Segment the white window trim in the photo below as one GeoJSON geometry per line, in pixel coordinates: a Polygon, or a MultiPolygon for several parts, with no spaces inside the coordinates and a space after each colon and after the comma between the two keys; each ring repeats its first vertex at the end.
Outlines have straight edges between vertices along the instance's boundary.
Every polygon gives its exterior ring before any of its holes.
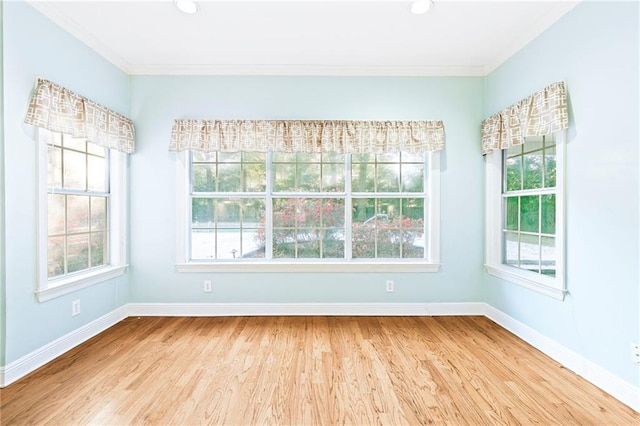
{"type": "Polygon", "coordinates": [[[285,273],[308,272],[438,272],[440,268],[440,152],[431,152],[426,173],[427,177],[427,195],[428,215],[427,232],[430,237],[426,243],[428,259],[404,260],[346,260],[342,261],[318,259],[317,261],[297,261],[285,260],[245,261],[239,260],[231,262],[219,261],[204,262],[200,261],[192,261],[188,260],[189,246],[189,241],[187,237],[190,227],[189,202],[190,180],[188,163],[189,159],[189,151],[184,151],[177,154],[176,171],[177,196],[176,201],[177,209],[176,268],[177,272],[244,272],[259,273],[272,272],[285,273]]]}
{"type": "Polygon", "coordinates": [[[110,150],[110,198],[108,215],[110,223],[109,239],[110,261],[108,265],[74,273],[58,278],[49,279],[47,271],[47,228],[48,224],[47,211],[48,190],[47,185],[47,162],[48,148],[46,134],[47,130],[37,129],[38,147],[38,220],[37,233],[38,237],[37,276],[37,288],[35,293],[40,303],[105,281],[123,275],[128,267],[126,263],[127,253],[126,237],[127,233],[126,224],[127,199],[126,194],[127,178],[127,154],[115,150],[110,150]]]}
{"type": "Polygon", "coordinates": [[[486,155],[485,179],[486,183],[486,271],[491,275],[562,301],[566,295],[565,277],[565,167],[566,131],[554,133],[556,145],[556,276],[552,277],[509,266],[502,262],[503,245],[502,232],[503,211],[502,188],[502,174],[503,150],[495,150],[486,155]]]}

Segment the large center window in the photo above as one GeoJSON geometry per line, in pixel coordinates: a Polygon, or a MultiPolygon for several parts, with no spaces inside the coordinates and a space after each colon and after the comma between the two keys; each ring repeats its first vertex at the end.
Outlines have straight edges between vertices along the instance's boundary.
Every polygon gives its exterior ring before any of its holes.
{"type": "Polygon", "coordinates": [[[437,263],[437,246],[433,243],[438,234],[433,216],[437,203],[437,174],[437,153],[407,153],[403,152],[379,154],[211,152],[185,152],[184,160],[188,191],[187,238],[184,242],[186,263],[264,263],[270,261],[281,262],[356,263],[361,262],[414,263],[437,263]]]}

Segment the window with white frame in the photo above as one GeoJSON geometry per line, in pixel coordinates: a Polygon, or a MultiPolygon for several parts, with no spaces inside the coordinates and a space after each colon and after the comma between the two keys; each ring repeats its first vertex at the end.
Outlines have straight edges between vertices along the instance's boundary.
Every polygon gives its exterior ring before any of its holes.
{"type": "Polygon", "coordinates": [[[121,274],[124,270],[124,186],[126,177],[125,154],[96,145],[83,138],[75,138],[62,133],[39,129],[38,133],[40,141],[39,157],[40,169],[39,185],[40,189],[39,272],[38,296],[40,300],[46,300],[121,274]]]}
{"type": "Polygon", "coordinates": [[[249,265],[252,271],[272,270],[269,265],[305,265],[305,269],[327,270],[322,265],[348,269],[358,264],[368,269],[373,262],[393,270],[420,270],[435,271],[438,267],[439,154],[435,152],[421,154],[395,153],[376,154],[220,152],[205,153],[183,152],[178,165],[179,211],[179,225],[178,270],[191,271],[249,265]]]}
{"type": "Polygon", "coordinates": [[[488,272],[499,277],[558,298],[564,298],[564,232],[563,227],[564,147],[564,132],[558,132],[552,135],[526,138],[524,143],[501,150],[496,150],[487,155],[487,266],[488,272]]]}

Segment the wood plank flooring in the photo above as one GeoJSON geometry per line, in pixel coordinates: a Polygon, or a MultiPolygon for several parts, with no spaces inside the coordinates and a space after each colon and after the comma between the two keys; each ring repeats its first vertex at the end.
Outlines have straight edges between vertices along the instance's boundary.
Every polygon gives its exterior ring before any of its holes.
{"type": "Polygon", "coordinates": [[[60,425],[90,424],[99,425],[151,424],[156,425],[318,425],[351,424],[362,425],[449,424],[640,425],[640,415],[484,317],[243,317],[179,318],[129,318],[1,391],[0,418],[1,425],[43,424],[60,425]]]}

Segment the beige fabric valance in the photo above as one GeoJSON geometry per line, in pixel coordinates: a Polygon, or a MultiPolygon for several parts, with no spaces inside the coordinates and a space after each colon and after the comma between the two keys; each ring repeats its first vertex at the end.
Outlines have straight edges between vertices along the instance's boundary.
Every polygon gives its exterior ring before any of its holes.
{"type": "Polygon", "coordinates": [[[486,119],[482,123],[482,145],[483,155],[495,150],[499,150],[522,144],[526,137],[548,135],[554,132],[568,128],[567,96],[564,82],[557,82],[486,119]]]}
{"type": "Polygon", "coordinates": [[[298,152],[311,153],[326,152],[349,153],[379,153],[403,151],[413,153],[442,150],[444,146],[444,126],[442,121],[346,121],[340,120],[314,121],[252,120],[195,120],[179,119],[174,122],[169,149],[171,151],[236,152],[240,151],[263,152],[298,152]]]}
{"type": "Polygon", "coordinates": [[[135,149],[134,142],[135,134],[133,122],[129,119],[109,109],[52,82],[39,77],[29,104],[25,122],[38,127],[71,135],[78,138],[84,138],[93,143],[127,153],[133,153],[135,149]]]}

